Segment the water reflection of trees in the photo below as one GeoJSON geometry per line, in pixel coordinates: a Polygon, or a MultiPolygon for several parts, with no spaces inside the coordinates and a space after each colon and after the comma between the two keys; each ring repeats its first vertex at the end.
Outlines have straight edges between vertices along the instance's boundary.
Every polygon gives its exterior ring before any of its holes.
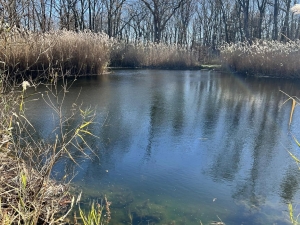
{"type": "Polygon", "coordinates": [[[221,79],[218,85],[223,97],[222,104],[226,103],[225,112],[226,127],[217,127],[219,132],[224,132],[224,137],[218,146],[219,150],[214,159],[209,172],[216,181],[231,181],[236,180],[236,187],[233,196],[234,199],[247,201],[248,206],[256,208],[263,204],[266,196],[273,192],[275,187],[281,186],[282,191],[281,195],[284,199],[291,198],[298,188],[298,184],[296,183],[295,174],[285,175],[277,168],[282,168],[283,159],[287,159],[287,155],[282,154],[283,150],[282,143],[286,138],[287,128],[287,121],[288,110],[283,109],[279,112],[279,106],[285,98],[279,91],[279,89],[291,92],[297,92],[296,87],[288,83],[273,82],[272,85],[263,82],[259,83],[254,79],[247,82],[249,86],[245,87],[245,83],[232,77],[232,79],[221,79]],[[246,167],[241,163],[247,163],[252,164],[247,172],[246,170],[242,180],[238,180],[239,174],[242,167],[246,167]],[[236,93],[234,87],[240,85],[246,88],[244,93],[236,93]],[[270,174],[275,174],[279,177],[270,177],[270,174]],[[242,159],[246,155],[248,155],[248,160],[242,159]],[[278,152],[282,148],[282,153],[278,152]]]}
{"type": "Polygon", "coordinates": [[[151,156],[152,143],[153,143],[157,130],[158,129],[159,129],[164,121],[165,115],[165,108],[163,96],[161,92],[155,92],[155,90],[152,94],[149,117],[149,126],[148,143],[146,149],[145,156],[148,160],[151,156]]]}
{"type": "Polygon", "coordinates": [[[289,168],[289,171],[286,172],[284,178],[283,176],[282,182],[280,186],[281,189],[280,196],[284,201],[287,204],[293,202],[294,200],[295,195],[299,188],[299,170],[294,168],[289,168]]]}
{"type": "MultiPolygon", "coordinates": [[[[292,187],[298,186],[295,171],[289,173],[278,171],[278,178],[270,179],[273,170],[277,170],[276,165],[280,165],[289,159],[279,142],[287,140],[286,133],[289,113],[287,108],[278,109],[286,97],[278,91],[280,89],[294,95],[300,96],[297,85],[293,82],[269,80],[267,82],[253,78],[238,78],[234,76],[207,72],[185,72],[184,76],[178,74],[176,78],[162,74],[151,74],[151,77],[137,76],[115,76],[107,77],[103,80],[94,80],[83,87],[80,100],[89,105],[98,105],[98,116],[92,130],[100,139],[92,141],[92,147],[101,160],[81,161],[81,177],[87,177],[91,180],[98,180],[105,176],[105,170],[113,168],[123,157],[133,149],[138,149],[144,158],[151,159],[154,148],[159,149],[162,141],[181,144],[196,141],[189,139],[199,134],[198,138],[206,138],[210,143],[208,149],[200,149],[209,152],[210,168],[206,171],[215,182],[232,182],[235,186],[232,196],[236,199],[247,199],[249,205],[258,206],[263,203],[268,192],[275,186],[281,187],[281,197],[286,200],[292,199],[297,189],[292,187]]],[[[46,123],[40,127],[46,129],[51,126],[46,123]]],[[[50,116],[48,112],[42,111],[43,116],[50,116]]],[[[71,168],[71,162],[67,162],[67,167],[71,168]]],[[[74,97],[69,99],[72,102],[74,97]]]]}

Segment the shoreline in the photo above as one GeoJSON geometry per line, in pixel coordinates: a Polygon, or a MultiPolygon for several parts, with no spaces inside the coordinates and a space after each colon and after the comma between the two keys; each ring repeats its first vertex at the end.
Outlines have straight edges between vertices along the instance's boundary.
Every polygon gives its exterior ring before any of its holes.
{"type": "Polygon", "coordinates": [[[140,70],[144,69],[155,70],[217,70],[221,69],[221,65],[213,65],[206,64],[198,66],[182,67],[161,67],[151,66],[131,67],[121,67],[123,66],[118,67],[114,66],[110,67],[107,67],[107,70],[140,70]]]}
{"type": "Polygon", "coordinates": [[[0,172],[1,176],[0,181],[1,204],[0,208],[3,215],[2,218],[3,222],[8,220],[12,223],[28,219],[31,220],[36,221],[36,224],[42,224],[60,219],[64,219],[64,216],[70,205],[72,197],[69,193],[69,186],[58,182],[38,172],[31,166],[21,159],[14,156],[2,150],[0,152],[0,172]]]}

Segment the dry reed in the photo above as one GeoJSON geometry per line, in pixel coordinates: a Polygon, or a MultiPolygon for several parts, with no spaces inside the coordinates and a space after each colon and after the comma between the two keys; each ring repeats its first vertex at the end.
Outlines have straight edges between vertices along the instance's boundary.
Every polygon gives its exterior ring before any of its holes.
{"type": "Polygon", "coordinates": [[[0,33],[0,69],[11,75],[16,75],[25,74],[30,75],[53,74],[57,73],[82,75],[89,74],[102,74],[108,65],[115,67],[137,67],[181,69],[192,68],[196,68],[200,66],[199,59],[201,51],[184,46],[160,43],[142,42],[129,43],[108,38],[108,36],[102,33],[93,33],[89,31],[81,32],[77,32],[61,30],[44,33],[34,33],[27,31],[14,28],[11,30],[2,30],[0,33]]]}
{"type": "Polygon", "coordinates": [[[228,67],[232,70],[240,73],[245,74],[260,76],[282,77],[291,78],[300,78],[300,66],[299,62],[300,54],[300,41],[292,41],[285,43],[280,42],[276,41],[265,41],[259,40],[250,44],[247,42],[242,42],[234,44],[227,44],[221,47],[221,58],[223,66],[228,67]]]}
{"type": "Polygon", "coordinates": [[[110,52],[112,41],[108,36],[102,33],[93,33],[88,31],[76,33],[76,32],[62,30],[45,33],[35,33],[15,29],[4,31],[0,34],[0,70],[5,70],[9,75],[22,74],[35,74],[64,73],[68,72],[72,74],[102,74],[109,62],[110,52]]]}
{"type": "Polygon", "coordinates": [[[111,66],[118,67],[135,67],[158,68],[179,69],[183,69],[195,67],[199,66],[199,63],[197,59],[197,55],[195,51],[190,49],[185,46],[164,44],[165,43],[153,43],[149,42],[145,43],[141,42],[134,43],[130,43],[118,42],[114,47],[112,51],[111,58],[111,66]]]}

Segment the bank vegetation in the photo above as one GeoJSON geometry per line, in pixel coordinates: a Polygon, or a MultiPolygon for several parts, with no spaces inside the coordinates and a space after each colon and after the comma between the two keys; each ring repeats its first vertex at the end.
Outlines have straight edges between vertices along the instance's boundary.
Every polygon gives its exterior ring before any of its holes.
{"type": "Polygon", "coordinates": [[[71,159],[76,164],[75,155],[89,158],[93,153],[84,138],[93,134],[89,132],[89,127],[93,122],[95,114],[94,110],[83,109],[75,104],[62,114],[62,108],[64,104],[64,97],[67,93],[68,86],[67,82],[62,82],[63,86],[58,86],[56,80],[47,81],[47,86],[48,90],[44,93],[35,93],[28,94],[28,89],[37,84],[32,82],[24,81],[19,85],[13,82],[4,71],[0,75],[0,176],[0,223],[4,225],[19,224],[33,225],[40,224],[66,224],[67,220],[74,218],[71,223],[98,224],[107,224],[110,219],[109,201],[102,195],[103,201],[92,205],[88,213],[85,213],[80,207],[81,194],[69,184],[74,174],[62,174],[63,179],[57,180],[53,178],[53,167],[66,158],[71,159]],[[37,137],[35,128],[27,118],[26,104],[31,94],[33,98],[42,98],[52,111],[56,122],[56,125],[49,140],[41,140],[37,137]],[[76,125],[74,129],[66,129],[71,122],[76,125]],[[78,217],[72,212],[77,211],[78,217]]]}
{"type": "Polygon", "coordinates": [[[208,55],[201,55],[187,46],[175,45],[171,45],[160,43],[145,43],[141,42],[131,43],[127,43],[109,38],[105,33],[93,33],[89,31],[81,32],[76,32],[63,30],[44,33],[35,33],[14,28],[0,33],[0,69],[13,76],[26,74],[34,76],[59,73],[76,75],[97,74],[101,74],[106,71],[108,66],[116,67],[147,68],[163,68],[176,69],[199,68],[200,64],[199,57],[206,61],[210,60],[208,55]]]}
{"type": "Polygon", "coordinates": [[[35,33],[15,28],[3,30],[0,34],[0,70],[8,74],[12,78],[17,78],[24,75],[28,75],[32,77],[42,76],[51,77],[61,74],[70,75],[86,75],[103,74],[110,68],[120,67],[137,68],[184,69],[201,69],[206,64],[216,65],[222,64],[223,68],[237,73],[258,76],[282,77],[291,78],[299,78],[300,68],[298,61],[300,54],[300,44],[299,40],[291,41],[257,40],[232,43],[224,43],[218,47],[217,51],[211,53],[210,49],[203,47],[197,49],[187,45],[182,45],[136,41],[138,42],[126,42],[112,38],[104,33],[94,33],[90,31],[78,32],[64,30],[60,30],[42,33],[35,33]]]}
{"type": "Polygon", "coordinates": [[[256,76],[262,76],[286,78],[300,78],[300,65],[299,61],[300,57],[300,40],[284,42],[276,41],[271,41],[257,40],[252,42],[241,42],[223,45],[220,49],[220,59],[224,68],[224,69],[228,69],[233,72],[237,72],[241,74],[256,76]]]}

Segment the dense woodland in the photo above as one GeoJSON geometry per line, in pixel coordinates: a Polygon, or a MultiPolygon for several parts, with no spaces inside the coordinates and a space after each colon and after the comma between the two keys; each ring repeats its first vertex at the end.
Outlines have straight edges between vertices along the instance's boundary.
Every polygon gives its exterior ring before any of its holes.
{"type": "Polygon", "coordinates": [[[127,41],[163,42],[169,44],[176,44],[198,46],[209,46],[213,48],[224,42],[228,43],[247,40],[260,39],[276,40],[283,41],[289,39],[294,40],[300,37],[300,18],[292,13],[289,9],[298,1],[286,0],[0,0],[0,18],[2,25],[10,27],[14,26],[36,32],[46,32],[52,30],[63,29],[77,31],[90,30],[94,32],[104,32],[112,37],[127,41]]]}

